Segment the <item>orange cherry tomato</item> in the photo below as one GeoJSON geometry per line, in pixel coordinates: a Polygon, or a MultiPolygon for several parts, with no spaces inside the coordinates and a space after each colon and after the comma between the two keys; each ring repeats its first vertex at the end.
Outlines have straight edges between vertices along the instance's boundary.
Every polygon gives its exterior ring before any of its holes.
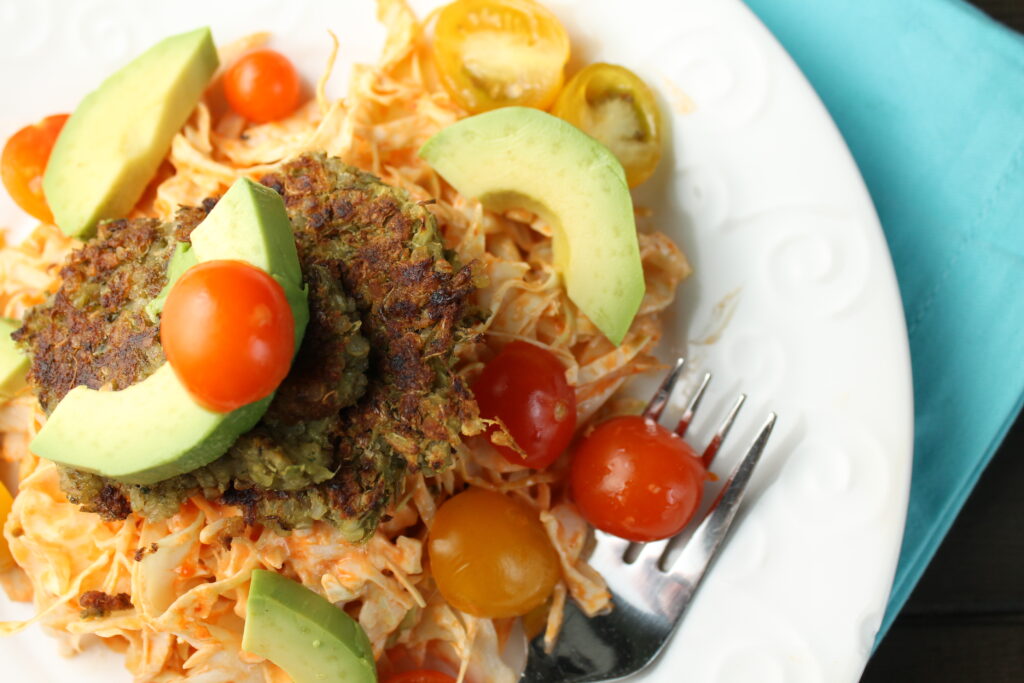
{"type": "Polygon", "coordinates": [[[300,79],[291,61],[283,55],[270,49],[262,49],[245,54],[228,69],[224,76],[225,95],[232,109],[251,121],[261,123],[282,119],[292,113],[298,107],[301,88],[300,79]]]}
{"type": "Polygon", "coordinates": [[[431,670],[422,669],[393,675],[384,680],[383,683],[455,683],[456,679],[446,674],[431,670]]]}
{"type": "Polygon", "coordinates": [[[572,496],[582,515],[596,528],[632,541],[649,542],[670,537],[682,530],[693,516],[700,502],[706,473],[699,457],[683,439],[651,420],[640,416],[626,416],[611,419],[601,424],[583,440],[574,455],[570,477],[572,496]]]}
{"type": "Polygon", "coordinates": [[[430,530],[428,548],[433,577],[442,595],[455,608],[479,617],[496,618],[519,616],[529,612],[547,599],[560,575],[559,559],[536,512],[524,502],[486,489],[470,488],[446,501],[437,512],[430,530]]]}
{"type": "Polygon", "coordinates": [[[47,117],[36,123],[21,129],[7,141],[0,159],[0,173],[4,185],[15,203],[29,214],[41,221],[52,223],[53,217],[45,199],[42,184],[44,172],[52,150],[58,136],[69,116],[65,113],[47,117]]]}
{"type": "Polygon", "coordinates": [[[569,58],[570,46],[568,35],[555,15],[532,0],[457,0],[442,9],[437,18],[432,47],[442,84],[455,100],[468,111],[476,113],[500,107],[516,105],[546,109],[554,100],[564,81],[564,67],[569,58]]]}
{"type": "Polygon", "coordinates": [[[562,90],[552,109],[553,114],[571,123],[599,141],[611,150],[622,164],[630,187],[638,186],[654,173],[662,153],[662,115],[653,92],[641,78],[625,67],[604,63],[595,63],[584,68],[571,79],[562,90]]]}
{"type": "Polygon", "coordinates": [[[172,287],[163,309],[161,320],[161,342],[168,360],[181,381],[199,403],[216,412],[227,412],[263,398],[275,390],[288,373],[294,350],[294,319],[282,286],[261,269],[240,261],[217,260],[203,262],[187,270],[172,287]]]}
{"type": "MultiPolygon", "coordinates": [[[[1,531],[11,511],[13,503],[13,499],[3,482],[0,482],[0,529],[1,531]]],[[[0,570],[7,569],[13,562],[13,557],[7,539],[0,532],[0,570]]]]}
{"type": "Polygon", "coordinates": [[[575,392],[566,379],[564,366],[552,353],[538,346],[520,341],[514,341],[503,348],[499,354],[488,363],[472,387],[482,416],[486,418],[500,418],[517,444],[526,454],[525,458],[514,449],[504,446],[495,446],[509,462],[539,469],[548,466],[566,449],[572,438],[576,423],[576,405],[575,392]]]}

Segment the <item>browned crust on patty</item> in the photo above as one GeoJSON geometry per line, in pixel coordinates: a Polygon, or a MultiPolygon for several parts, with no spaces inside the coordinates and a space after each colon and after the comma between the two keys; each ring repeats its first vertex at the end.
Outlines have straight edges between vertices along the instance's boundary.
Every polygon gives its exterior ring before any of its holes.
{"type": "MultiPolygon", "coordinates": [[[[63,395],[76,386],[83,385],[96,389],[107,387],[116,390],[125,388],[149,375],[165,360],[159,341],[159,326],[147,317],[144,305],[159,293],[166,280],[165,270],[176,240],[173,236],[175,225],[144,218],[106,222],[99,226],[97,237],[71,253],[61,271],[62,285],[51,300],[28,311],[21,328],[12,335],[16,342],[32,351],[33,360],[28,375],[44,409],[49,413],[63,395]]],[[[205,213],[193,210],[179,213],[180,226],[193,227],[205,213]]]]}
{"type": "Polygon", "coordinates": [[[452,371],[454,346],[470,333],[467,324],[469,302],[478,285],[477,263],[456,267],[454,254],[446,253],[434,218],[428,210],[411,201],[405,193],[385,185],[373,176],[321,155],[310,154],[295,159],[261,181],[282,193],[294,226],[301,261],[316,261],[338,276],[356,302],[363,321],[363,332],[371,342],[371,381],[366,397],[348,410],[341,456],[350,457],[358,450],[389,451],[402,457],[410,471],[436,472],[449,467],[465,426],[475,430],[477,407],[461,378],[452,371]]]}
{"type": "Polygon", "coordinates": [[[78,599],[82,618],[91,618],[104,617],[113,612],[126,610],[134,608],[129,593],[110,594],[97,590],[84,592],[78,599]]]}
{"type": "MultiPolygon", "coordinates": [[[[350,538],[365,538],[397,497],[407,472],[437,473],[450,467],[462,445],[460,436],[480,430],[475,400],[454,369],[456,344],[473,337],[477,316],[470,302],[479,282],[476,264],[458,265],[453,254],[445,251],[434,217],[404,192],[324,155],[307,155],[288,163],[262,181],[283,195],[293,225],[303,277],[309,289],[311,319],[295,363],[263,420],[222,458],[196,471],[149,486],[129,485],[61,467],[61,484],[71,500],[107,519],[123,519],[133,510],[153,519],[171,515],[189,495],[202,495],[242,508],[246,520],[286,530],[322,519],[340,526],[350,538]],[[292,487],[287,472],[299,466],[312,475],[292,487]]],[[[188,241],[191,231],[216,203],[207,199],[201,208],[181,210],[175,225],[123,220],[103,227],[99,235],[69,260],[60,293],[30,314],[19,339],[34,355],[33,367],[84,365],[85,370],[36,373],[31,380],[51,408],[74,385],[123,387],[144,378],[162,362],[157,325],[149,321],[142,309],[164,286],[167,260],[175,241],[188,241]],[[117,331],[117,325],[146,333],[127,340],[116,358],[88,352],[98,340],[117,331]],[[101,274],[91,275],[96,263],[114,263],[129,298],[103,298],[101,274]],[[69,332],[62,320],[81,319],[80,326],[69,332]]]]}

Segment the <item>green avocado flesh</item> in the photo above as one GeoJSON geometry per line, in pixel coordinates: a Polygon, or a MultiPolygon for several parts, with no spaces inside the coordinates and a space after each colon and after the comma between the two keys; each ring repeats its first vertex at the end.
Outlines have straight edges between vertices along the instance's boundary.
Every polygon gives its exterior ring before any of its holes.
{"type": "Polygon", "coordinates": [[[198,261],[229,259],[244,261],[274,275],[297,289],[302,287],[302,274],[292,231],[275,229],[276,225],[289,220],[281,196],[273,190],[247,179],[242,179],[218,201],[211,213],[191,234],[190,240],[198,261]]]}
{"type": "Polygon", "coordinates": [[[218,56],[208,27],[165,38],[105,80],[98,88],[83,99],[65,125],[54,147],[44,175],[43,188],[57,225],[69,236],[84,237],[93,233],[98,220],[123,217],[129,213],[156,172],[174,137],[190,116],[218,65],[218,56]]]}
{"type": "Polygon", "coordinates": [[[224,259],[244,261],[269,273],[281,285],[296,317],[296,329],[295,350],[299,349],[308,318],[308,309],[294,237],[290,229],[286,232],[274,229],[273,224],[288,220],[280,196],[272,190],[247,179],[242,179],[235,184],[246,191],[232,189],[221,198],[212,212],[190,235],[190,245],[180,243],[172,255],[168,266],[166,287],[146,307],[147,314],[154,320],[158,317],[175,282],[183,273],[198,262],[224,259]]]}
{"type": "Polygon", "coordinates": [[[11,338],[11,334],[21,326],[21,322],[0,317],[0,401],[10,398],[26,384],[26,376],[30,363],[29,357],[19,349],[11,338]]]}
{"type": "Polygon", "coordinates": [[[295,683],[372,683],[378,680],[370,641],[360,625],[343,611],[322,597],[298,583],[273,572],[253,570],[242,644],[244,650],[268,659],[286,672],[295,683]]]}
{"type": "Polygon", "coordinates": [[[145,306],[145,310],[150,319],[155,322],[161,313],[171,289],[179,277],[198,262],[194,252],[189,243],[179,242],[176,246],[167,265],[167,283],[157,296],[145,306]]]}
{"type": "Polygon", "coordinates": [[[97,391],[81,386],[74,388],[61,400],[56,409],[32,443],[31,450],[38,455],[75,468],[98,473],[127,483],[150,484],[196,469],[221,456],[241,434],[253,427],[267,410],[271,396],[228,413],[217,413],[201,407],[185,389],[168,363],[164,363],[156,372],[144,380],[121,391],[97,391]]]}
{"type": "MultiPolygon", "coordinates": [[[[82,386],[74,387],[59,403],[30,446],[35,454],[65,465],[132,484],[152,484],[199,468],[222,456],[240,435],[251,429],[267,411],[272,395],[228,413],[216,413],[197,404],[166,361],[153,375],[121,391],[99,391],[82,386]]],[[[247,179],[237,180],[209,215],[192,233],[192,247],[188,252],[199,262],[215,259],[245,260],[255,266],[280,268],[269,272],[285,288],[295,321],[297,350],[310,316],[290,224],[282,200],[276,193],[247,179]]]]}
{"type": "Polygon", "coordinates": [[[621,164],[607,148],[565,121],[533,108],[507,107],[466,118],[440,131],[427,141],[418,153],[461,194],[479,199],[486,207],[498,211],[519,207],[527,209],[542,217],[553,229],[553,256],[556,269],[561,273],[570,299],[615,344],[621,343],[641,303],[645,290],[631,197],[621,164]]]}
{"type": "Polygon", "coordinates": [[[291,225],[281,196],[271,189],[244,178],[236,182],[218,202],[207,218],[191,233],[192,251],[197,262],[227,259],[244,261],[269,273],[283,288],[294,315],[296,334],[294,348],[298,352],[309,316],[306,293],[302,284],[302,273],[291,225]]]}

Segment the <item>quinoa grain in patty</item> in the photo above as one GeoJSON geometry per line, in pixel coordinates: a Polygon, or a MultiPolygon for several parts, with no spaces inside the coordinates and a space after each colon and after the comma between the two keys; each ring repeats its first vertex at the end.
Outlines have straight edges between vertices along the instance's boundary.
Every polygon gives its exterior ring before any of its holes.
{"type": "MultiPolygon", "coordinates": [[[[306,155],[290,162],[262,181],[282,194],[292,222],[312,314],[302,347],[262,421],[240,438],[223,457],[197,470],[148,486],[125,484],[92,474],[62,467],[61,483],[70,500],[109,519],[125,518],[131,510],[153,520],[173,515],[189,496],[200,495],[242,508],[246,521],[288,530],[322,520],[338,526],[352,540],[367,537],[400,491],[407,472],[441,473],[453,464],[464,434],[479,432],[477,409],[467,388],[453,370],[455,345],[473,335],[471,299],[479,278],[474,264],[459,266],[443,247],[434,217],[404,192],[324,155],[306,155]]],[[[69,258],[62,287],[50,301],[30,311],[16,339],[34,356],[30,379],[47,411],[76,384],[120,389],[148,376],[165,360],[159,344],[159,325],[147,319],[143,307],[165,286],[167,262],[177,240],[185,240],[215,203],[206,201],[203,208],[183,209],[171,225],[145,219],[104,224],[96,237],[69,258]],[[117,346],[103,347],[103,339],[118,339],[117,346]]]]}

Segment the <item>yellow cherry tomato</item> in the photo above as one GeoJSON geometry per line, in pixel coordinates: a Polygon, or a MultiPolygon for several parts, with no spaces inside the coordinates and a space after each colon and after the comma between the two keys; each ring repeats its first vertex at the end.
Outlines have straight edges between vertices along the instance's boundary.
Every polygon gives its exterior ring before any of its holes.
{"type": "Polygon", "coordinates": [[[473,114],[501,107],[517,105],[545,109],[551,105],[564,81],[564,67],[569,57],[570,45],[567,33],[555,15],[531,0],[457,0],[442,9],[438,16],[434,32],[433,53],[443,85],[459,104],[473,114]]]}
{"type": "Polygon", "coordinates": [[[429,534],[428,549],[433,576],[442,595],[455,608],[479,617],[502,618],[526,614],[546,601],[560,575],[559,559],[535,510],[523,502],[490,490],[470,488],[448,500],[438,510],[429,534]]]}
{"type": "Polygon", "coordinates": [[[2,482],[0,482],[0,569],[4,569],[10,566],[13,562],[13,558],[6,539],[2,534],[2,529],[12,508],[13,501],[11,495],[2,482]]]}
{"type": "Polygon", "coordinates": [[[576,74],[561,92],[552,110],[553,114],[573,124],[608,147],[623,165],[629,186],[634,187],[646,180],[655,170],[662,154],[662,117],[653,92],[641,78],[625,67],[603,63],[596,63],[588,66],[576,74]]]}

